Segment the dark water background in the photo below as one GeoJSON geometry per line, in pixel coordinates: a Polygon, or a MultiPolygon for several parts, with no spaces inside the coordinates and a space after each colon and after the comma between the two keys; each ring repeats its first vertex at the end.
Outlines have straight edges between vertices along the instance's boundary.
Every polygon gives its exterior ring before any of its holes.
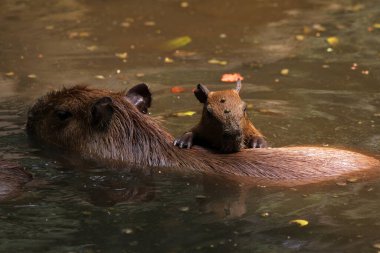
{"type": "Polygon", "coordinates": [[[49,1],[1,0],[0,6],[0,158],[18,161],[36,177],[35,186],[28,186],[20,197],[0,204],[0,252],[379,252],[373,245],[380,242],[380,179],[339,185],[334,183],[293,188],[255,187],[248,189],[234,184],[173,176],[157,178],[136,177],[125,172],[116,172],[90,165],[59,162],[52,157],[43,156],[39,150],[29,146],[24,130],[27,109],[37,97],[50,90],[79,83],[116,90],[123,89],[140,82],[148,82],[154,94],[152,116],[159,117],[174,136],[180,134],[196,123],[201,107],[190,92],[196,83],[203,82],[213,89],[224,89],[234,87],[219,80],[223,73],[239,72],[245,77],[242,98],[254,107],[249,112],[255,123],[265,134],[272,146],[303,145],[324,145],[344,147],[376,155],[380,153],[380,89],[379,85],[380,31],[380,6],[377,1],[321,0],[231,0],[187,1],[161,0],[128,1],[76,0],[49,1]],[[180,36],[189,36],[193,41],[181,49],[188,55],[178,55],[162,46],[168,41],[180,36]],[[301,228],[287,224],[291,219],[307,219],[311,224],[301,228]],[[174,112],[197,111],[194,117],[171,117],[174,112]],[[187,92],[172,95],[170,88],[174,86],[186,87],[187,92]],[[229,61],[225,66],[208,64],[212,58],[229,61]],[[330,36],[339,38],[339,44],[333,47],[325,41],[330,36]],[[125,62],[114,53],[129,53],[125,62]],[[280,75],[281,69],[289,69],[289,75],[280,75]],[[174,63],[164,63],[168,56],[174,63]]]}

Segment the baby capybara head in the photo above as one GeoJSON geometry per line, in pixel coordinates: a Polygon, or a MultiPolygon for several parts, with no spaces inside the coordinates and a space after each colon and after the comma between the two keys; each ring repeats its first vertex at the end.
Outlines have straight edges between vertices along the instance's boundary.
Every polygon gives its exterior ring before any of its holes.
{"type": "Polygon", "coordinates": [[[214,91],[209,91],[206,86],[199,84],[194,92],[195,95],[200,102],[204,104],[202,116],[200,124],[203,134],[202,138],[204,138],[215,147],[219,147],[220,150],[228,153],[231,152],[235,152],[240,150],[243,144],[244,139],[243,134],[243,130],[248,119],[247,117],[246,110],[247,106],[245,102],[241,100],[239,93],[241,86],[240,80],[238,80],[236,89],[232,90],[214,91]]]}
{"type": "Polygon", "coordinates": [[[91,89],[84,86],[76,86],[49,93],[38,100],[29,111],[26,129],[29,136],[50,145],[82,153],[97,153],[101,156],[108,158],[113,158],[113,149],[122,148],[124,139],[132,142],[137,140],[140,136],[133,132],[139,117],[144,117],[151,104],[151,94],[146,84],[140,84],[133,87],[126,92],[113,92],[105,90],[91,89]]]}

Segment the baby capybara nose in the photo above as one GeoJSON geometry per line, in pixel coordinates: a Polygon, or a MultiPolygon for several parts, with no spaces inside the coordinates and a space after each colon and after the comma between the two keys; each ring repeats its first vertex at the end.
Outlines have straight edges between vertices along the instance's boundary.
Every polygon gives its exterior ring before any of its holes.
{"type": "Polygon", "coordinates": [[[243,133],[242,132],[241,130],[232,130],[228,129],[223,131],[223,135],[222,135],[224,139],[228,139],[237,138],[241,137],[243,133]]]}

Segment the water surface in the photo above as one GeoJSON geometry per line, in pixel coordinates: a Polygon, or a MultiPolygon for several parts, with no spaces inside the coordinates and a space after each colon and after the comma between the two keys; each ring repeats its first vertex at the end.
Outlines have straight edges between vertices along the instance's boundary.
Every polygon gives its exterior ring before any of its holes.
{"type": "Polygon", "coordinates": [[[379,241],[380,179],[338,185],[334,183],[292,188],[266,187],[258,186],[248,189],[240,185],[212,180],[174,176],[144,177],[109,170],[77,161],[60,161],[29,145],[24,130],[27,109],[37,97],[51,90],[80,83],[115,90],[125,89],[139,82],[147,82],[155,96],[151,115],[159,118],[172,134],[181,134],[197,122],[201,108],[191,91],[198,82],[206,83],[211,89],[227,89],[235,85],[220,82],[222,73],[240,73],[245,77],[241,96],[252,106],[249,112],[254,122],[263,132],[272,146],[309,145],[343,147],[375,155],[380,153],[380,91],[379,84],[380,27],[380,7],[375,1],[321,0],[287,0],[187,1],[188,6],[182,2],[170,0],[150,1],[103,1],[73,0],[49,1],[3,0],[0,4],[0,158],[19,162],[35,176],[37,182],[27,187],[21,197],[0,204],[0,252],[303,252],[377,252],[373,245],[379,241]],[[181,36],[189,36],[192,40],[180,53],[163,48],[166,42],[181,36]],[[288,224],[292,219],[307,219],[311,224],[302,228],[288,224]],[[172,117],[173,112],[197,111],[194,117],[172,117]],[[188,89],[185,93],[174,94],[169,91],[174,85],[188,89]],[[207,63],[211,59],[226,60],[228,65],[214,65],[207,63]],[[335,46],[325,42],[330,36],[340,40],[335,46]],[[114,55],[127,52],[126,60],[114,55]],[[281,75],[281,69],[289,69],[289,75],[281,75]],[[167,57],[175,61],[166,64],[167,57]]]}

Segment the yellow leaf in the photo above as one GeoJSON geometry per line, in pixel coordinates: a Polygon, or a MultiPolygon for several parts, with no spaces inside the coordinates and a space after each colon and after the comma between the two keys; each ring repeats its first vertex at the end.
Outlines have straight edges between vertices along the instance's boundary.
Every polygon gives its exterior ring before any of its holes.
{"type": "Polygon", "coordinates": [[[283,69],[280,71],[281,75],[287,76],[289,73],[289,69],[285,69],[287,68],[283,69]]]}
{"type": "Polygon", "coordinates": [[[192,116],[197,113],[194,111],[185,111],[187,112],[182,112],[174,113],[174,116],[181,117],[190,116],[192,116]]]}
{"type": "Polygon", "coordinates": [[[173,63],[174,61],[174,60],[168,57],[165,57],[164,62],[167,63],[173,63]]]}
{"type": "Polygon", "coordinates": [[[228,64],[228,62],[224,60],[211,59],[207,62],[210,64],[215,64],[224,66],[228,64]]]}
{"type": "Polygon", "coordinates": [[[13,72],[9,72],[5,73],[5,75],[6,76],[10,77],[15,75],[15,73],[13,72]]]}
{"type": "Polygon", "coordinates": [[[380,23],[375,23],[374,25],[373,23],[373,28],[378,29],[380,29],[380,23]]]}
{"type": "Polygon", "coordinates": [[[96,75],[95,78],[98,79],[102,80],[106,78],[102,75],[96,75]]]}
{"type": "Polygon", "coordinates": [[[296,220],[292,220],[288,223],[291,224],[296,224],[300,226],[301,227],[307,226],[309,223],[307,220],[299,219],[294,219],[296,220]]]}
{"type": "Polygon", "coordinates": [[[328,37],[326,40],[329,45],[334,46],[338,45],[339,43],[339,39],[337,37],[331,36],[333,37],[328,37]]]}
{"type": "Polygon", "coordinates": [[[121,59],[126,59],[128,56],[127,52],[122,52],[124,53],[115,53],[115,56],[121,59]]]}
{"type": "Polygon", "coordinates": [[[183,47],[187,45],[192,41],[191,37],[187,36],[182,36],[169,41],[165,43],[164,48],[167,50],[173,50],[178,48],[183,47]]]}

